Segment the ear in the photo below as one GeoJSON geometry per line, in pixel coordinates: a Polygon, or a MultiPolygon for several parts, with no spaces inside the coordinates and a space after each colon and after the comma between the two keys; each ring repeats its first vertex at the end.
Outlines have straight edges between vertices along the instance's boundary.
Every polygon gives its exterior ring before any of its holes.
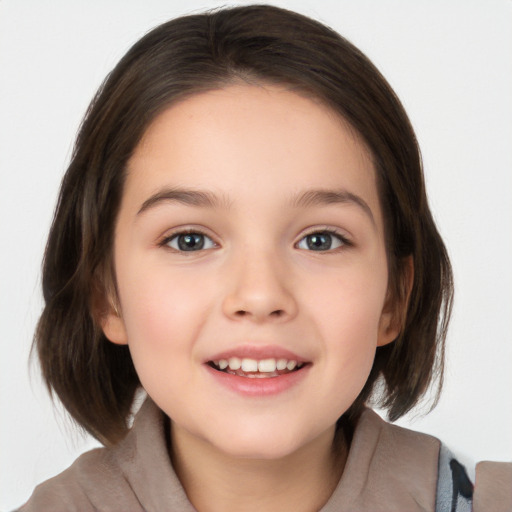
{"type": "Polygon", "coordinates": [[[118,302],[117,295],[114,291],[115,287],[111,285],[108,279],[101,280],[97,278],[94,282],[92,292],[91,310],[95,321],[101,328],[107,339],[113,343],[123,345],[128,343],[127,333],[118,302]]]}
{"type": "Polygon", "coordinates": [[[377,346],[384,346],[394,341],[399,335],[403,328],[405,321],[410,297],[414,280],[414,261],[412,255],[403,259],[398,270],[398,285],[395,293],[389,289],[380,319],[377,346]]]}
{"type": "Polygon", "coordinates": [[[124,321],[121,314],[119,312],[119,308],[112,303],[109,303],[108,310],[101,315],[100,322],[101,327],[106,337],[114,344],[125,345],[128,343],[128,339],[124,321]]]}

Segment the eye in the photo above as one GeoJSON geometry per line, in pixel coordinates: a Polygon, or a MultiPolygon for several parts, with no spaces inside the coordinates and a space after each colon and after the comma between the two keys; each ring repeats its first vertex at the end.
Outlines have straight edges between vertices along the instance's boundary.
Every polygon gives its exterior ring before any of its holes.
{"type": "Polygon", "coordinates": [[[196,232],[189,232],[185,233],[179,233],[172,236],[163,241],[163,245],[166,245],[177,251],[190,252],[210,249],[215,247],[216,245],[211,238],[202,233],[196,232]]]}
{"type": "Polygon", "coordinates": [[[331,231],[320,231],[309,234],[300,240],[297,246],[299,249],[315,251],[328,251],[350,244],[343,236],[331,231]]]}

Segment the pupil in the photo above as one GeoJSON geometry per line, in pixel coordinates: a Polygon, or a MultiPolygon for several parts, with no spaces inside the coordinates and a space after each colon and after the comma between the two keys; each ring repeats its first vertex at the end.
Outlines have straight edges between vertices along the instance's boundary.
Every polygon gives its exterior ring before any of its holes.
{"type": "Polygon", "coordinates": [[[316,233],[318,234],[309,235],[307,238],[307,244],[309,249],[314,250],[330,250],[332,243],[332,238],[330,234],[326,233],[316,233]]]}
{"type": "Polygon", "coordinates": [[[178,241],[178,245],[180,250],[187,251],[199,250],[203,248],[204,244],[204,239],[203,235],[196,233],[192,233],[190,234],[184,234],[179,236],[178,241]]]}

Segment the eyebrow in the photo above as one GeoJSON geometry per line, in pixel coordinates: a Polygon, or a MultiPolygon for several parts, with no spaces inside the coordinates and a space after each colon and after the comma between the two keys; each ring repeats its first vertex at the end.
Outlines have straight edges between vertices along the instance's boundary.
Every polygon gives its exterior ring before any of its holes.
{"type": "Polygon", "coordinates": [[[221,207],[229,209],[231,203],[225,198],[221,198],[210,192],[198,190],[175,188],[164,188],[151,196],[143,203],[137,214],[137,216],[163,202],[176,202],[191,206],[206,208],[216,208],[221,207]]]}
{"type": "MultiPolygon", "coordinates": [[[[177,188],[164,188],[149,197],[142,205],[136,214],[139,215],[161,203],[168,202],[176,202],[187,205],[192,206],[212,209],[221,207],[227,209],[231,207],[231,202],[225,197],[220,197],[209,191],[177,188]]],[[[309,190],[291,198],[291,205],[296,208],[305,208],[313,206],[320,206],[334,204],[353,204],[361,208],[375,226],[375,219],[370,207],[361,197],[346,190],[315,189],[309,190]]]]}
{"type": "Polygon", "coordinates": [[[371,209],[367,203],[359,196],[343,189],[339,190],[319,189],[315,189],[306,191],[293,199],[292,203],[294,207],[301,208],[312,206],[319,206],[333,204],[353,204],[361,208],[375,226],[377,224],[371,209]]]}

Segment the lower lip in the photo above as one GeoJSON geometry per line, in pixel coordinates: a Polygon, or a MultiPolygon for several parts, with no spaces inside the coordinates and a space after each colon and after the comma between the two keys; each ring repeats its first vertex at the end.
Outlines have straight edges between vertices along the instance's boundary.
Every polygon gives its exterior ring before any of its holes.
{"type": "Polygon", "coordinates": [[[259,397],[276,395],[284,392],[300,383],[306,376],[310,369],[310,365],[304,365],[301,369],[275,377],[261,378],[252,378],[235,375],[216,370],[209,365],[205,365],[208,372],[218,383],[239,394],[246,396],[259,397]]]}

